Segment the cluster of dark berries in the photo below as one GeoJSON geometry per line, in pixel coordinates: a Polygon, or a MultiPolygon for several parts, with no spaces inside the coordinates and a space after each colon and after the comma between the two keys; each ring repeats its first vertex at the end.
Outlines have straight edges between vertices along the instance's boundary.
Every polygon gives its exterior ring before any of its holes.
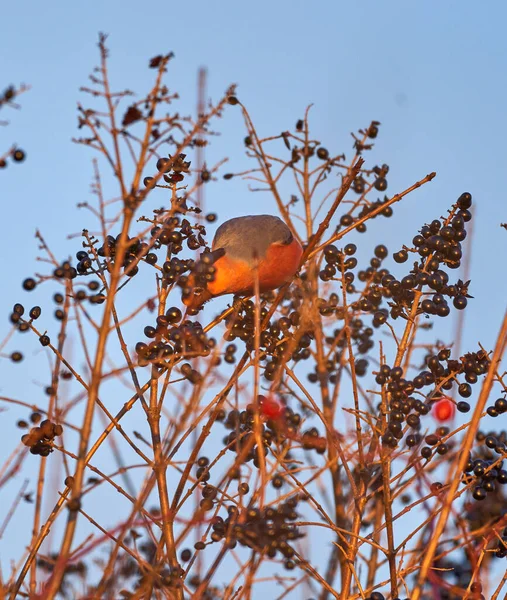
{"type": "MultiPolygon", "coordinates": [[[[90,273],[92,269],[92,258],[87,251],[81,250],[76,253],[76,258],[78,262],[76,266],[76,269],[79,275],[86,275],[90,273]]],[[[105,247],[103,245],[102,249],[105,247]]]]}
{"type": "MultiPolygon", "coordinates": [[[[251,300],[244,300],[236,305],[236,310],[225,319],[226,331],[223,336],[225,340],[232,341],[239,339],[246,343],[249,350],[253,349],[253,342],[255,335],[255,303],[251,300]]],[[[267,307],[261,307],[260,318],[262,321],[268,313],[267,307]]],[[[265,347],[266,335],[263,335],[267,329],[262,332],[260,341],[261,347],[265,347]]]]}
{"type": "Polygon", "coordinates": [[[186,272],[190,270],[194,265],[194,261],[191,259],[182,260],[176,257],[172,257],[164,262],[162,266],[163,280],[164,285],[170,285],[176,282],[181,286],[186,286],[188,279],[184,274],[186,272]]]}
{"type": "Polygon", "coordinates": [[[295,553],[290,543],[304,536],[292,522],[298,519],[298,514],[296,510],[298,503],[298,497],[292,497],[276,507],[272,506],[265,507],[261,510],[253,507],[247,508],[241,511],[234,505],[228,506],[228,515],[226,519],[216,515],[213,520],[211,538],[215,543],[227,539],[230,548],[236,547],[236,543],[259,552],[263,552],[272,559],[280,553],[285,559],[284,564],[285,568],[290,570],[295,567],[294,557],[295,553]]]}
{"type": "MultiPolygon", "coordinates": [[[[370,266],[358,272],[357,277],[359,281],[368,283],[361,295],[360,299],[351,302],[350,307],[353,311],[374,313],[373,325],[377,327],[386,322],[388,313],[387,309],[379,309],[384,298],[391,298],[391,292],[380,285],[383,278],[389,274],[388,269],[380,269],[382,262],[388,255],[388,249],[383,245],[379,245],[375,248],[374,255],[370,261],[370,266]]],[[[357,292],[354,283],[356,277],[353,271],[357,265],[357,259],[353,256],[357,249],[355,244],[347,244],[342,252],[334,245],[330,244],[324,248],[324,258],[326,265],[318,276],[324,281],[334,278],[337,273],[349,295],[357,292]]],[[[324,317],[335,313],[339,318],[343,318],[343,309],[338,306],[338,297],[336,293],[332,293],[327,301],[323,299],[319,299],[319,311],[324,317]]]]}
{"type": "MultiPolygon", "coordinates": [[[[192,295],[197,287],[205,288],[207,282],[212,281],[214,274],[214,268],[211,263],[217,258],[213,253],[205,251],[198,262],[191,259],[181,259],[175,256],[183,250],[183,243],[187,246],[189,250],[195,251],[206,246],[206,242],[204,236],[206,232],[204,226],[199,224],[192,226],[186,218],[182,219],[178,216],[173,216],[164,220],[163,224],[157,224],[151,229],[152,249],[164,248],[166,252],[166,259],[162,266],[162,282],[165,286],[176,284],[181,288],[183,297],[188,297],[192,295]]],[[[146,255],[145,261],[153,265],[157,263],[157,254],[152,251],[146,255]]]]}
{"type": "MultiPolygon", "coordinates": [[[[191,224],[187,221],[183,224],[178,216],[167,217],[161,224],[155,225],[151,230],[151,236],[154,242],[153,248],[167,247],[167,254],[179,254],[183,248],[184,233],[182,233],[181,228],[183,227],[184,232],[191,224]]],[[[151,255],[147,261],[154,264],[157,261],[151,255]]],[[[189,233],[192,233],[191,228],[189,233]]]]}
{"type": "MultiPolygon", "coordinates": [[[[206,231],[202,225],[197,225],[193,227],[187,219],[182,219],[178,216],[171,216],[160,222],[156,222],[151,230],[151,240],[150,245],[137,237],[126,239],[126,250],[123,257],[122,266],[126,275],[133,278],[139,271],[139,265],[141,261],[151,265],[156,265],[158,261],[156,250],[164,248],[166,255],[166,259],[162,266],[162,283],[167,286],[176,282],[182,287],[186,286],[188,279],[183,275],[194,267],[194,260],[183,260],[171,255],[177,255],[182,251],[184,241],[190,250],[195,250],[205,245],[204,235],[206,231]]],[[[97,250],[98,256],[106,259],[101,266],[106,269],[111,270],[117,256],[120,235],[116,236],[108,235],[101,246],[97,250]]],[[[93,273],[92,258],[87,251],[79,251],[76,255],[78,261],[77,272],[82,275],[93,273]]]]}
{"type": "MultiPolygon", "coordinates": [[[[428,385],[435,385],[435,391],[429,395],[434,402],[440,398],[440,390],[451,390],[455,383],[458,383],[457,393],[463,398],[469,398],[472,394],[472,385],[478,382],[480,376],[486,374],[490,363],[487,353],[482,350],[466,354],[458,360],[450,359],[450,349],[443,349],[434,355],[430,354],[426,358],[426,364],[429,370],[422,372],[412,380],[418,390],[428,385]],[[466,382],[460,383],[457,379],[459,375],[464,375],[466,382]]],[[[460,400],[456,406],[459,412],[466,413],[470,411],[470,404],[464,400],[460,400]]]]}
{"type": "MultiPolygon", "coordinates": [[[[253,461],[254,466],[260,467],[256,437],[254,433],[254,422],[255,408],[253,404],[249,404],[243,411],[233,409],[225,415],[220,415],[225,427],[232,432],[223,439],[224,444],[230,450],[240,454],[244,454],[243,462],[253,461]]],[[[266,415],[266,422],[262,422],[260,434],[263,446],[262,451],[266,456],[269,452],[269,448],[273,442],[281,443],[288,439],[292,439],[296,437],[301,421],[301,416],[290,408],[285,406],[275,415],[266,415]]],[[[320,443],[314,443],[312,447],[320,447],[320,443]]],[[[310,449],[310,439],[307,440],[310,449]]],[[[316,436],[308,435],[308,438],[316,436]]]]}
{"type": "Polygon", "coordinates": [[[208,338],[202,327],[201,323],[187,320],[177,326],[183,315],[178,307],[170,307],[164,314],[157,317],[155,326],[146,326],[144,330],[145,336],[152,340],[150,343],[138,342],[135,347],[141,367],[151,362],[165,360],[174,355],[180,355],[203,356],[208,355],[214,344],[214,340],[208,338]]]}
{"type": "MultiPolygon", "coordinates": [[[[164,174],[163,177],[164,181],[169,184],[176,184],[182,182],[184,179],[184,175],[190,173],[190,168],[191,162],[185,160],[186,156],[185,154],[180,154],[176,157],[172,157],[169,154],[168,158],[160,158],[157,162],[156,167],[159,172],[164,174]]],[[[151,188],[156,186],[155,179],[154,177],[147,177],[142,181],[147,188],[151,188]]]]}
{"type": "Polygon", "coordinates": [[[187,381],[195,385],[201,383],[203,379],[202,375],[188,363],[183,363],[180,368],[181,373],[187,381]]]}
{"type": "MultiPolygon", "coordinates": [[[[428,271],[435,271],[437,267],[436,263],[442,263],[451,269],[458,269],[461,263],[462,253],[461,243],[466,237],[465,224],[471,220],[472,215],[469,209],[472,204],[472,195],[465,191],[456,202],[455,208],[443,224],[440,220],[435,220],[430,224],[425,226],[420,230],[420,234],[414,237],[413,244],[422,259],[429,259],[428,271]]],[[[407,252],[402,249],[395,257],[396,262],[405,262],[407,252]]]]}
{"type": "Polygon", "coordinates": [[[345,284],[352,283],[354,277],[347,276],[345,272],[353,270],[357,265],[357,259],[353,256],[358,248],[353,244],[349,244],[341,251],[334,244],[329,244],[324,249],[324,259],[326,263],[325,267],[319,272],[319,278],[323,281],[328,281],[337,276],[341,279],[344,272],[344,278],[345,284]]]}
{"type": "MultiPolygon", "coordinates": [[[[355,222],[368,216],[375,211],[380,211],[368,218],[374,219],[378,216],[389,218],[393,215],[393,210],[391,205],[387,205],[389,198],[385,195],[384,198],[375,200],[364,205],[356,216],[354,216],[350,213],[343,214],[340,219],[339,224],[336,229],[337,233],[340,229],[352,226],[355,222]]],[[[360,222],[354,229],[359,233],[364,233],[368,230],[365,222],[360,222]]],[[[356,189],[361,189],[362,185],[360,184],[359,188],[356,184],[356,189]]],[[[387,182],[385,184],[387,187],[387,182]]]]}
{"type": "MultiPolygon", "coordinates": [[[[471,195],[465,192],[458,200],[448,219],[443,222],[436,220],[422,228],[420,234],[413,238],[414,249],[420,256],[420,261],[415,263],[413,269],[405,276],[399,280],[386,269],[378,269],[389,252],[383,244],[375,247],[375,255],[370,262],[370,267],[358,273],[359,281],[370,283],[361,299],[354,303],[353,308],[367,312],[375,311],[373,324],[376,328],[386,322],[389,313],[394,320],[400,317],[407,318],[414,302],[416,289],[422,293],[425,286],[430,287],[431,292],[424,292],[418,308],[419,313],[444,317],[451,313],[446,297],[451,298],[455,308],[464,309],[467,303],[469,282],[459,281],[455,284],[449,284],[449,275],[439,267],[458,268],[460,265],[461,253],[461,242],[466,236],[465,225],[471,218],[471,214],[466,207],[471,205],[471,195]],[[379,308],[383,298],[389,299],[390,312],[379,308]]],[[[326,281],[335,277],[337,270],[342,271],[347,293],[355,292],[353,270],[357,263],[353,255],[355,251],[353,244],[349,244],[342,253],[335,245],[328,245],[324,251],[326,266],[320,273],[320,278],[326,281]]],[[[395,262],[404,263],[409,259],[409,249],[403,249],[393,255],[395,262]]],[[[353,223],[352,215],[344,215],[344,226],[353,223]]],[[[329,315],[332,311],[332,306],[326,306],[329,315]]],[[[371,210],[370,206],[362,210],[371,210]]]]}
{"type": "Polygon", "coordinates": [[[488,415],[492,417],[496,417],[507,412],[507,400],[505,397],[501,397],[496,399],[495,403],[487,408],[488,415]]]}
{"type": "MultiPolygon", "coordinates": [[[[374,343],[372,337],[374,332],[372,328],[360,318],[353,318],[349,324],[349,334],[353,345],[356,351],[356,354],[365,354],[374,347],[374,343]]],[[[325,342],[330,345],[336,344],[337,348],[342,349],[346,347],[347,343],[343,329],[334,330],[334,331],[332,336],[327,336],[325,342]]],[[[337,310],[337,316],[339,319],[343,319],[343,315],[337,310]]],[[[356,362],[356,367],[359,371],[361,368],[356,362]]],[[[336,361],[338,361],[340,357],[336,356],[336,361]]]]}
{"type": "MultiPolygon", "coordinates": [[[[443,378],[447,378],[449,374],[457,375],[460,374],[464,375],[465,383],[458,384],[458,394],[464,398],[470,397],[472,393],[472,385],[478,382],[479,376],[487,374],[490,365],[490,361],[487,353],[481,349],[480,351],[467,353],[458,360],[447,360],[447,368],[436,373],[437,377],[443,378]]],[[[451,384],[442,383],[443,389],[451,389],[451,384]]],[[[458,405],[458,410],[461,410],[459,404],[458,405]]],[[[467,410],[462,410],[462,412],[467,412],[467,410]]]]}
{"type": "MultiPolygon", "coordinates": [[[[358,312],[373,313],[372,325],[377,328],[386,322],[389,312],[386,308],[380,308],[383,300],[392,298],[392,292],[388,287],[381,285],[383,278],[388,277],[390,281],[395,279],[386,268],[380,269],[382,262],[388,255],[388,249],[383,245],[378,245],[374,251],[374,255],[370,261],[370,266],[358,272],[357,277],[359,281],[368,284],[363,291],[360,298],[350,303],[350,310],[358,312]]],[[[348,294],[357,292],[354,283],[356,276],[353,271],[357,265],[357,259],[353,256],[357,249],[355,244],[347,244],[342,252],[334,245],[330,244],[325,247],[324,252],[325,267],[320,271],[319,276],[324,282],[339,276],[348,294]]],[[[324,316],[335,314],[339,319],[344,320],[344,309],[338,305],[338,295],[332,292],[328,299],[319,298],[318,305],[320,314],[324,316]]],[[[372,346],[372,342],[367,341],[366,344],[372,346]]],[[[342,343],[346,343],[344,335],[342,343]]]]}
{"type": "MultiPolygon", "coordinates": [[[[12,313],[10,315],[10,320],[16,327],[18,331],[25,332],[29,330],[29,323],[40,316],[41,310],[39,306],[33,307],[30,311],[30,322],[27,321],[22,318],[25,312],[23,305],[17,302],[13,307],[12,313]]],[[[16,363],[22,361],[24,357],[20,351],[14,351],[9,356],[11,361],[16,363]]]]}
{"type": "Polygon", "coordinates": [[[503,485],[507,485],[507,470],[503,469],[503,459],[501,458],[507,454],[507,435],[505,431],[502,431],[498,434],[491,432],[487,434],[480,431],[476,434],[476,441],[482,444],[477,450],[474,456],[470,456],[465,467],[463,477],[463,482],[468,485],[473,487],[472,495],[475,500],[482,501],[486,499],[487,494],[491,494],[497,491],[497,484],[503,485]]]}
{"type": "MultiPolygon", "coordinates": [[[[206,231],[202,225],[197,225],[193,227],[187,219],[182,219],[178,216],[167,217],[163,222],[157,222],[151,230],[151,243],[149,244],[136,237],[126,240],[126,249],[122,261],[122,266],[126,275],[133,278],[139,271],[139,265],[141,261],[151,265],[156,265],[158,261],[156,250],[164,248],[166,255],[166,259],[162,266],[162,283],[167,286],[176,282],[183,288],[186,284],[188,279],[183,275],[194,267],[194,260],[183,260],[171,255],[177,255],[182,251],[184,241],[190,250],[195,250],[205,245],[204,235],[206,231]]],[[[111,270],[117,256],[120,235],[116,236],[108,235],[101,246],[97,250],[98,256],[106,259],[101,266],[106,269],[111,270]]],[[[88,252],[80,251],[76,255],[78,261],[77,272],[82,275],[93,273],[92,260],[88,252]]]]}
{"type": "Polygon", "coordinates": [[[29,433],[22,436],[21,440],[24,445],[30,448],[30,452],[33,454],[43,456],[48,456],[53,450],[52,442],[56,436],[60,436],[63,432],[63,427],[59,424],[54,423],[47,419],[40,423],[40,425],[32,428],[29,433]]]}
{"type": "MultiPolygon", "coordinates": [[[[141,258],[144,257],[148,249],[148,244],[142,242],[138,238],[126,239],[126,250],[123,257],[122,266],[126,275],[130,277],[134,276],[139,272],[139,268],[138,264],[141,258]]],[[[120,239],[120,235],[116,236],[108,235],[105,240],[103,245],[98,248],[96,253],[101,257],[107,257],[108,261],[107,266],[110,270],[115,261],[117,249],[120,239]]],[[[79,261],[78,266],[78,270],[80,274],[84,275],[92,273],[92,261],[88,253],[84,251],[79,251],[76,255],[79,261]]]]}
{"type": "Polygon", "coordinates": [[[191,297],[194,294],[198,294],[205,290],[208,284],[215,279],[216,268],[213,266],[216,260],[223,255],[223,251],[204,251],[201,255],[198,261],[189,261],[189,267],[191,271],[191,277],[187,277],[181,280],[179,284],[182,288],[182,299],[191,297]]]}
{"type": "Polygon", "coordinates": [[[29,330],[29,323],[39,318],[42,312],[40,306],[35,306],[30,309],[29,314],[29,322],[22,318],[25,313],[25,309],[23,305],[17,302],[13,307],[12,313],[10,315],[10,322],[17,326],[17,327],[20,332],[24,332],[29,330]]]}
{"type": "MultiPolygon", "coordinates": [[[[471,205],[473,199],[469,193],[463,193],[458,199],[454,208],[450,212],[449,217],[442,222],[437,219],[422,227],[419,234],[413,238],[414,251],[420,256],[419,262],[414,264],[414,268],[400,281],[390,274],[383,277],[382,285],[389,289],[392,296],[391,315],[394,319],[402,316],[406,318],[414,300],[414,289],[422,290],[427,286],[432,292],[426,292],[418,307],[419,313],[444,317],[451,312],[446,298],[451,298],[455,309],[462,310],[467,304],[469,282],[459,281],[455,284],[449,284],[449,276],[440,266],[444,266],[450,269],[458,269],[461,264],[462,250],[461,243],[466,237],[465,224],[473,217],[468,209],[471,205]]],[[[403,263],[409,259],[409,250],[405,248],[393,254],[394,262],[403,263]]]]}
{"type": "Polygon", "coordinates": [[[301,440],[302,446],[304,450],[315,450],[319,454],[325,454],[327,447],[327,439],[319,434],[317,427],[312,427],[302,433],[301,440]]]}
{"type": "MultiPolygon", "coordinates": [[[[411,396],[415,389],[415,386],[413,382],[403,378],[403,369],[400,367],[389,367],[389,365],[384,364],[380,366],[379,372],[376,376],[376,382],[381,385],[385,385],[387,390],[390,394],[390,403],[388,408],[387,423],[387,428],[382,437],[383,443],[390,447],[397,447],[398,441],[403,438],[404,432],[404,423],[417,431],[420,427],[420,416],[428,413],[430,409],[428,405],[422,401],[411,396]]],[[[412,434],[406,443],[410,446],[417,444],[417,437],[412,434]]]]}
{"type": "Polygon", "coordinates": [[[195,250],[206,245],[204,238],[206,231],[203,225],[197,225],[193,227],[188,219],[182,219],[177,216],[165,218],[163,223],[154,227],[151,231],[151,235],[154,240],[154,248],[159,248],[166,247],[168,254],[179,254],[183,249],[183,242],[185,242],[189,250],[195,250]]]}
{"type": "MultiPolygon", "coordinates": [[[[281,341],[281,339],[285,337],[279,330],[276,324],[270,324],[269,328],[261,333],[261,347],[264,347],[265,352],[264,357],[266,361],[263,375],[267,381],[274,381],[285,359],[287,361],[287,353],[292,345],[292,340],[287,338],[281,341]],[[279,335],[280,341],[278,342],[279,335]]],[[[296,340],[295,347],[291,357],[295,360],[303,360],[307,358],[309,354],[308,347],[311,343],[311,334],[305,334],[296,340]]]]}
{"type": "Polygon", "coordinates": [[[225,348],[224,360],[226,363],[233,364],[237,361],[236,360],[237,345],[232,343],[227,345],[225,348]]]}
{"type": "MultiPolygon", "coordinates": [[[[32,424],[36,425],[41,421],[42,417],[42,416],[39,412],[35,411],[30,414],[29,420],[32,424]]],[[[29,422],[23,419],[17,422],[17,426],[22,429],[25,429],[29,427],[29,422]]]]}
{"type": "Polygon", "coordinates": [[[78,274],[76,268],[71,265],[69,261],[63,261],[62,264],[55,268],[53,272],[54,277],[58,279],[72,279],[76,278],[78,274]]]}
{"type": "MultiPolygon", "coordinates": [[[[264,365],[264,377],[269,381],[273,381],[282,361],[291,358],[296,361],[308,359],[310,355],[309,347],[313,339],[310,332],[295,331],[300,319],[298,310],[287,310],[287,314],[276,320],[271,321],[261,330],[259,344],[262,352],[261,361],[264,365]]],[[[231,342],[237,339],[244,341],[247,351],[253,351],[255,346],[255,304],[251,299],[238,303],[234,312],[226,318],[226,331],[223,336],[225,340],[231,342]]],[[[260,321],[263,322],[269,312],[263,302],[260,309],[260,321]]]]}
{"type": "MultiPolygon", "coordinates": [[[[480,529],[487,528],[491,531],[492,527],[496,527],[501,519],[504,524],[507,513],[506,503],[507,499],[504,486],[497,486],[496,491],[487,493],[485,498],[481,501],[472,501],[465,504],[465,518],[469,525],[470,531],[474,532],[480,529]]],[[[504,558],[503,555],[498,558],[504,558]]]]}
{"type": "MultiPolygon", "coordinates": [[[[469,398],[472,393],[472,384],[477,382],[479,375],[485,374],[489,367],[489,360],[486,352],[481,350],[475,353],[467,353],[458,360],[450,360],[450,349],[442,349],[437,354],[426,356],[426,364],[429,370],[423,370],[411,380],[403,378],[403,371],[400,366],[392,368],[382,364],[376,376],[376,382],[380,385],[385,385],[391,399],[389,409],[388,426],[382,440],[388,445],[394,447],[403,436],[403,422],[417,431],[420,427],[420,417],[429,413],[433,404],[442,398],[441,390],[451,390],[459,374],[465,374],[466,382],[458,384],[458,394],[463,398],[469,398]],[[430,385],[435,389],[427,394],[427,401],[417,399],[411,395],[417,389],[421,389],[430,385]]],[[[463,400],[457,403],[458,412],[467,413],[470,409],[470,404],[463,400]]],[[[411,433],[406,441],[409,446],[416,446],[421,439],[411,433]]],[[[423,449],[427,459],[431,454],[431,449],[423,449]]],[[[444,448],[439,445],[440,453],[445,453],[444,448]]]]}
{"type": "MultiPolygon", "coordinates": [[[[386,176],[389,170],[389,166],[384,163],[381,167],[375,166],[372,170],[376,177],[373,186],[377,191],[384,192],[388,187],[386,176]]],[[[351,188],[356,194],[362,195],[370,189],[365,178],[361,175],[358,175],[353,182],[351,188]]],[[[361,217],[377,207],[373,203],[368,208],[368,212],[364,212],[359,215],[361,217]]],[[[390,216],[389,214],[384,216],[390,216]]]]}
{"type": "Polygon", "coordinates": [[[454,442],[450,440],[445,441],[442,439],[449,435],[450,431],[449,427],[441,426],[436,429],[435,433],[426,434],[425,440],[426,446],[421,447],[421,456],[426,459],[430,459],[433,454],[432,448],[440,455],[444,455],[454,448],[454,442]]]}
{"type": "MultiPolygon", "coordinates": [[[[167,217],[162,223],[157,223],[151,230],[151,234],[154,249],[166,247],[168,257],[170,254],[177,255],[182,251],[184,241],[189,250],[196,250],[206,245],[204,237],[206,231],[203,225],[199,225],[192,226],[188,219],[177,216],[167,217]]],[[[153,256],[149,258],[153,261],[153,256]]]]}

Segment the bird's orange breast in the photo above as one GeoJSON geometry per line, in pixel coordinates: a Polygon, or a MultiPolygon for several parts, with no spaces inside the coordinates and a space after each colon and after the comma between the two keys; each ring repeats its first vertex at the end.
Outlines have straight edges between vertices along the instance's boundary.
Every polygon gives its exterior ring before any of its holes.
{"type": "MultiPolygon", "coordinates": [[[[273,244],[269,247],[264,258],[260,261],[258,266],[259,288],[261,292],[275,289],[290,280],[298,269],[303,250],[298,241],[294,239],[289,245],[273,244]]],[[[255,288],[256,268],[246,261],[230,258],[226,254],[214,263],[216,269],[215,280],[208,284],[208,288],[213,296],[226,294],[253,295],[255,288]]]]}

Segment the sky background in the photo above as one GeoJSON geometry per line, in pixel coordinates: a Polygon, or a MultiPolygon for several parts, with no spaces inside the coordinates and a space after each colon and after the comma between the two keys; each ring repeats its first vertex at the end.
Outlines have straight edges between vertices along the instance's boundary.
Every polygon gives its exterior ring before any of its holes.
{"type": "MultiPolygon", "coordinates": [[[[13,303],[24,298],[19,284],[37,270],[35,229],[40,227],[55,253],[63,258],[79,249],[66,239],[66,233],[80,230],[88,217],[75,207],[80,202],[91,201],[92,151],[70,142],[77,134],[76,103],[84,100],[79,90],[98,61],[97,32],[109,33],[110,71],[114,87],[146,91],[154,73],[146,68],[152,55],[175,52],[167,83],[181,94],[180,112],[195,114],[197,70],[204,65],[208,70],[208,96],[217,101],[230,83],[238,83],[238,92],[261,135],[273,135],[292,127],[312,102],[310,125],[314,136],[334,153],[351,151],[350,133],[376,119],[382,123],[375,151],[366,159],[390,164],[388,195],[401,191],[434,170],[437,178],[396,207],[394,219],[376,219],[362,239],[369,252],[376,243],[384,243],[393,251],[410,241],[422,223],[442,215],[463,190],[473,193],[475,212],[470,306],[464,334],[464,347],[475,350],[479,341],[489,348],[494,343],[507,296],[504,268],[507,244],[507,233],[499,225],[507,220],[505,194],[507,107],[507,45],[505,41],[506,3],[491,1],[486,6],[473,1],[379,2],[301,1],[192,3],[145,5],[137,2],[110,0],[106,2],[10,2],[0,6],[0,87],[25,82],[32,89],[20,98],[22,111],[2,109],[0,119],[9,119],[9,126],[0,128],[0,154],[14,142],[26,151],[27,159],[0,172],[0,216],[2,239],[0,313],[4,315],[4,332],[9,331],[7,317],[13,303]]],[[[223,218],[275,210],[270,197],[250,194],[245,183],[235,180],[207,187],[205,205],[223,218]]],[[[245,134],[240,114],[231,108],[216,126],[221,134],[206,153],[210,164],[227,155],[231,163],[222,172],[245,168],[242,140],[245,134]]],[[[33,382],[44,378],[44,366],[13,365],[9,360],[0,360],[0,394],[35,400],[33,382]]],[[[20,543],[13,537],[9,551],[0,539],[0,560],[5,560],[20,543]]],[[[20,432],[11,428],[0,456],[11,449],[20,432]]],[[[5,351],[27,348],[26,340],[13,339],[5,351]]],[[[1,502],[11,502],[15,488],[2,493],[1,502]]],[[[10,424],[15,418],[4,413],[10,424]]]]}

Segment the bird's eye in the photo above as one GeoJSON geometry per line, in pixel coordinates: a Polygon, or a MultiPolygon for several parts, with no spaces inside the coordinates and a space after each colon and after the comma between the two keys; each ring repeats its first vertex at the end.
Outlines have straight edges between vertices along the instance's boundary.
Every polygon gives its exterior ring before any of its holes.
{"type": "Polygon", "coordinates": [[[284,240],[282,242],[283,245],[287,245],[291,244],[294,238],[292,232],[289,232],[288,237],[284,240]]]}

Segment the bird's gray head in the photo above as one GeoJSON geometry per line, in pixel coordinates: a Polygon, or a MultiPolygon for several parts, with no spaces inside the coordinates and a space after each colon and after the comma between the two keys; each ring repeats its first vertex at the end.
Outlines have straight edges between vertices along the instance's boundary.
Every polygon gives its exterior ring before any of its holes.
{"type": "Polygon", "coordinates": [[[293,241],[292,233],[286,224],[278,217],[270,215],[253,215],[251,216],[239,217],[228,220],[217,229],[212,246],[213,250],[223,248],[228,256],[249,262],[253,261],[256,255],[260,260],[264,257],[269,246],[274,243],[289,244],[293,241]]]}

